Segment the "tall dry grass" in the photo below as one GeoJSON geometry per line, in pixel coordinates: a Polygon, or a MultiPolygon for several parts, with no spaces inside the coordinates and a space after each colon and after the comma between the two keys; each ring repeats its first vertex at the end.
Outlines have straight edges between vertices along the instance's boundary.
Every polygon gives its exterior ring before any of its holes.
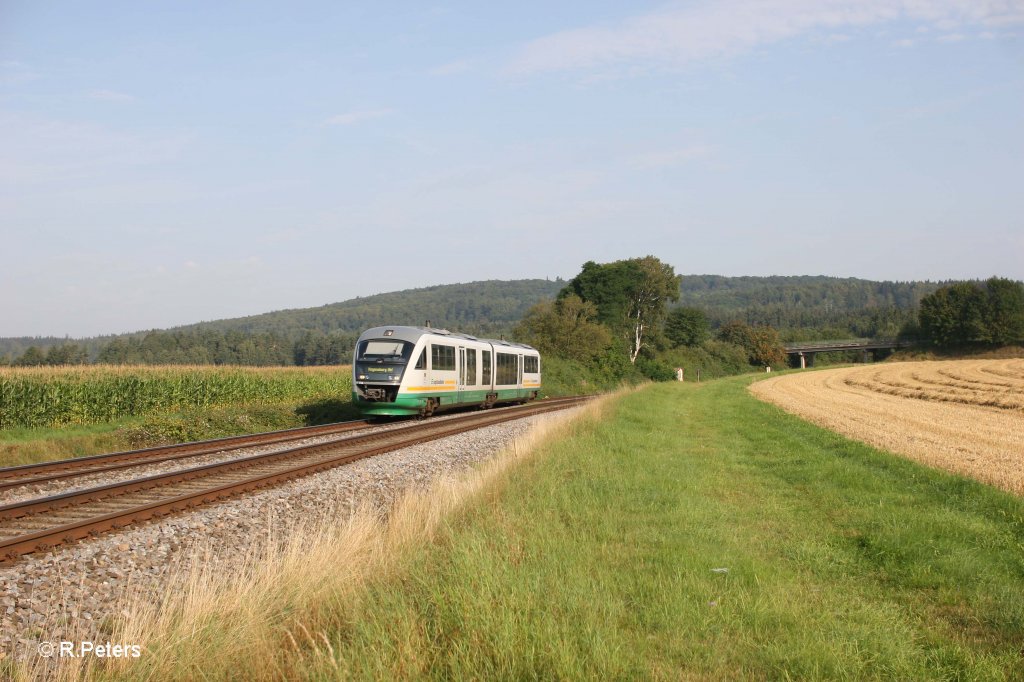
{"type": "Polygon", "coordinates": [[[305,679],[314,671],[334,670],[338,665],[327,632],[343,631],[362,590],[371,582],[395,576],[409,551],[432,541],[441,523],[468,503],[498,489],[509,471],[534,454],[542,442],[565,435],[602,416],[609,399],[600,399],[571,414],[551,415],[482,466],[456,477],[441,477],[424,489],[408,491],[386,514],[365,506],[347,518],[323,517],[277,527],[284,529],[259,541],[242,565],[228,568],[202,561],[188,562],[197,568],[171,576],[161,599],[139,592],[126,599],[123,615],[115,624],[109,641],[139,644],[144,648],[141,658],[121,660],[63,659],[58,667],[43,659],[29,661],[17,674],[23,679],[86,680],[117,679],[148,680],[213,679],[280,680],[305,679]]]}

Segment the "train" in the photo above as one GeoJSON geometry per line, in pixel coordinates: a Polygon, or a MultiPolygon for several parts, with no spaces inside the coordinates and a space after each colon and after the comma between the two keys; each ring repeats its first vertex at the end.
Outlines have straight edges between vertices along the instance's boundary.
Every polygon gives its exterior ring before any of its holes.
{"type": "Polygon", "coordinates": [[[363,415],[384,417],[405,416],[429,416],[436,412],[463,406],[491,407],[500,403],[524,403],[537,398],[541,390],[541,354],[529,345],[504,340],[487,339],[430,327],[398,326],[381,326],[367,329],[357,339],[353,361],[352,403],[363,415]]]}

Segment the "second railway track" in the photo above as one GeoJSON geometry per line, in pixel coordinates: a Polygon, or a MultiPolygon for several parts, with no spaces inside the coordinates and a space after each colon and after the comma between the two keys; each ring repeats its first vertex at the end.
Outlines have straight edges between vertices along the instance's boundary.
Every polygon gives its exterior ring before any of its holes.
{"type": "MultiPolygon", "coordinates": [[[[512,420],[578,405],[585,399],[570,398],[543,401],[523,407],[476,413],[435,421],[421,422],[384,431],[333,438],[328,441],[229,460],[0,506],[0,562],[12,561],[24,554],[39,551],[135,523],[262,488],[378,454],[512,420]]],[[[120,468],[120,464],[109,462],[103,466],[120,468]]]]}
{"type": "Polygon", "coordinates": [[[359,420],[263,433],[229,437],[210,440],[154,447],[138,450],[89,456],[11,467],[0,468],[0,492],[23,486],[44,484],[53,481],[114,471],[128,468],[196,457],[259,446],[290,442],[309,438],[339,434],[369,427],[370,421],[359,420]]]}

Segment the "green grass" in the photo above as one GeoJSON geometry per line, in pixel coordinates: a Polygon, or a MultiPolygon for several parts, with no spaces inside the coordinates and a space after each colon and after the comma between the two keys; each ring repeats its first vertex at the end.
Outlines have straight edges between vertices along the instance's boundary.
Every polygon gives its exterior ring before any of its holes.
{"type": "Polygon", "coordinates": [[[358,415],[347,396],[343,399],[325,399],[265,405],[242,404],[122,419],[94,425],[59,428],[19,428],[0,431],[0,467],[14,466],[39,462],[178,443],[357,419],[358,415]]]}
{"type": "Polygon", "coordinates": [[[64,428],[32,428],[24,427],[0,430],[0,467],[14,466],[50,460],[85,456],[128,448],[119,430],[139,423],[142,419],[130,418],[116,422],[64,428]]]}
{"type": "MultiPolygon", "coordinates": [[[[327,634],[343,677],[462,679],[994,679],[1024,679],[1024,505],[1020,499],[973,482],[922,467],[821,430],[755,400],[743,389],[752,379],[738,378],[700,385],[659,384],[623,398],[611,418],[549,446],[485,499],[450,521],[435,542],[415,553],[397,578],[377,581],[354,606],[344,607],[327,634]]],[[[318,657],[310,657],[299,677],[333,677],[338,673],[318,657]]]]}

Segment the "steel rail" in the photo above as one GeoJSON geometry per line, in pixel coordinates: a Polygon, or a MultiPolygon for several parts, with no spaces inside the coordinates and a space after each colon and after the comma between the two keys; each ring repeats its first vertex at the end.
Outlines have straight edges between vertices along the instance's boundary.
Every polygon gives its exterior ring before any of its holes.
{"type": "Polygon", "coordinates": [[[12,467],[0,468],[0,491],[26,485],[38,484],[52,481],[162,462],[285,442],[367,428],[371,424],[366,419],[245,435],[155,447],[130,451],[94,455],[12,467]]]}
{"type": "Polygon", "coordinates": [[[229,461],[85,490],[7,505],[0,507],[0,520],[37,520],[46,513],[102,501],[113,503],[119,498],[137,492],[203,478],[214,480],[220,476],[303,456],[307,457],[328,451],[356,447],[356,452],[349,452],[268,471],[236,481],[217,481],[215,485],[200,490],[177,494],[114,511],[0,539],[0,563],[15,560],[22,555],[135,523],[346,464],[363,458],[476,429],[541,413],[568,408],[583,402],[588,398],[572,398],[546,401],[515,409],[469,415],[439,422],[429,422],[362,436],[352,436],[327,442],[229,461]]]}

